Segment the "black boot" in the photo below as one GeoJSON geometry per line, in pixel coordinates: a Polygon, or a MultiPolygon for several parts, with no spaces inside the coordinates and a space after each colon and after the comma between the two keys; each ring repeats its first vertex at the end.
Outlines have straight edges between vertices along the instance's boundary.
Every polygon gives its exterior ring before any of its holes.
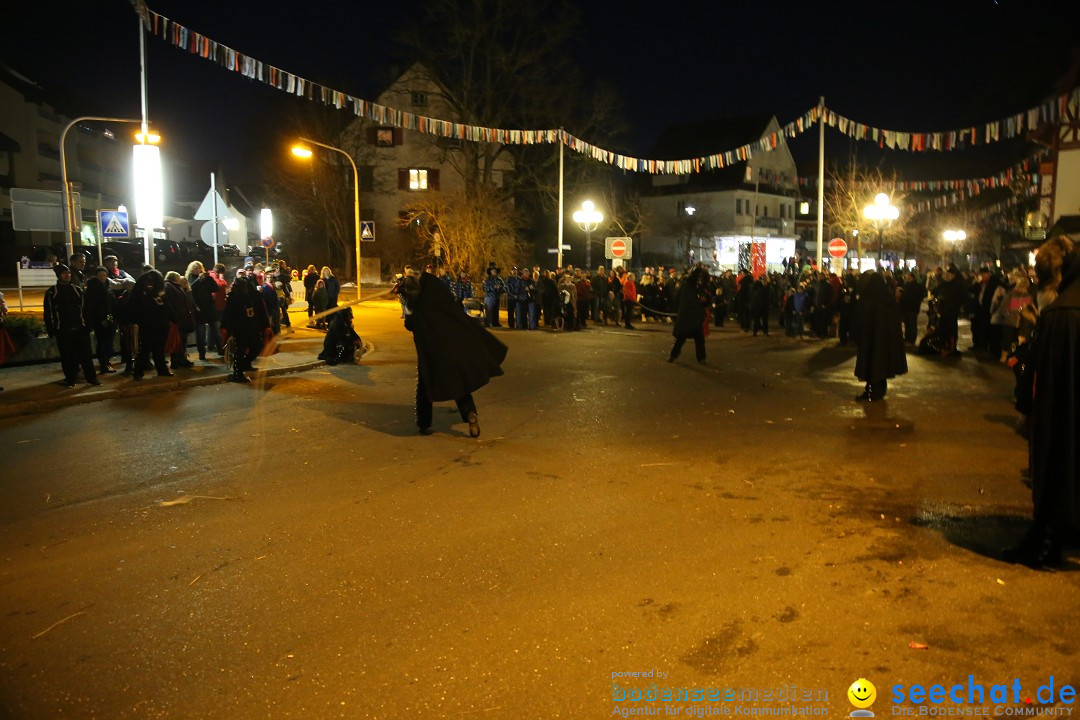
{"type": "Polygon", "coordinates": [[[856,401],[870,401],[874,399],[871,389],[871,383],[867,382],[865,385],[864,392],[854,397],[856,401]]]}

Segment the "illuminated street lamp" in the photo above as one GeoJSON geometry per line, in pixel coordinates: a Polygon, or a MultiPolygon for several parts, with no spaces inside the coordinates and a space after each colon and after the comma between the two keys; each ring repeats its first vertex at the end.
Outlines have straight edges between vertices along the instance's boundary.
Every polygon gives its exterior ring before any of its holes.
{"type": "Polygon", "coordinates": [[[943,233],[943,238],[951,245],[950,255],[952,255],[957,244],[964,241],[967,236],[965,230],[947,229],[943,233]]]}
{"type": "MultiPolygon", "coordinates": [[[[347,158],[352,168],[354,176],[354,208],[355,230],[356,275],[357,285],[357,300],[361,299],[361,235],[360,228],[361,222],[359,198],[359,180],[357,167],[349,153],[337,147],[322,143],[306,138],[299,138],[300,143],[306,143],[342,154],[347,158]]],[[[296,145],[291,148],[292,154],[299,159],[310,160],[313,156],[313,152],[310,148],[303,145],[296,145]]]]}
{"type": "MultiPolygon", "coordinates": [[[[91,121],[125,123],[141,123],[140,119],[135,119],[89,116],[84,116],[73,119],[63,129],[60,136],[59,149],[62,176],[63,212],[67,245],[68,258],[74,254],[73,239],[73,226],[77,220],[81,221],[81,218],[74,218],[74,205],[67,173],[66,156],[66,137],[71,128],[78,124],[91,121]]],[[[98,250],[98,264],[103,265],[102,250],[103,239],[99,239],[97,244],[98,250]]]]}
{"type": "Polygon", "coordinates": [[[595,208],[594,204],[591,200],[587,200],[582,203],[582,209],[574,212],[573,219],[582,229],[586,233],[585,262],[586,269],[591,269],[591,232],[597,228],[604,218],[603,214],[595,208]]]}
{"type": "Polygon", "coordinates": [[[883,231],[885,226],[899,217],[899,209],[891,204],[889,196],[884,193],[878,193],[874,199],[874,204],[865,207],[863,213],[865,218],[873,222],[878,231],[878,266],[880,269],[883,251],[883,231]]]}
{"type": "Polygon", "coordinates": [[[144,248],[144,261],[150,265],[152,254],[153,230],[164,225],[163,183],[160,150],[156,143],[160,142],[161,137],[144,126],[144,130],[135,135],[137,141],[133,148],[134,188],[136,224],[142,227],[146,233],[144,248]]]}

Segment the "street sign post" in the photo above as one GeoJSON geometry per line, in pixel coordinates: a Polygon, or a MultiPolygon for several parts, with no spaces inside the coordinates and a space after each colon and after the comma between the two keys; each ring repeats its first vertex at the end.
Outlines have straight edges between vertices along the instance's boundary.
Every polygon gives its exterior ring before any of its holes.
{"type": "Polygon", "coordinates": [[[628,260],[632,258],[632,239],[628,237],[607,237],[605,240],[605,257],[610,260],[628,260]]]}
{"type": "Polygon", "coordinates": [[[105,240],[112,239],[125,239],[131,236],[130,228],[129,215],[126,211],[114,210],[98,210],[98,220],[101,237],[105,240]]]}
{"type": "Polygon", "coordinates": [[[275,241],[271,236],[261,238],[260,242],[261,246],[265,249],[266,253],[266,263],[269,267],[269,252],[275,245],[275,241]]]}
{"type": "Polygon", "coordinates": [[[361,227],[360,236],[361,241],[375,241],[376,238],[375,233],[375,221],[361,221],[360,226],[361,227]]]}
{"type": "MultiPolygon", "coordinates": [[[[66,231],[63,192],[20,188],[10,188],[12,220],[14,230],[61,232],[66,231]]],[[[81,201],[79,193],[71,192],[72,218],[81,218],[81,201]]]]}

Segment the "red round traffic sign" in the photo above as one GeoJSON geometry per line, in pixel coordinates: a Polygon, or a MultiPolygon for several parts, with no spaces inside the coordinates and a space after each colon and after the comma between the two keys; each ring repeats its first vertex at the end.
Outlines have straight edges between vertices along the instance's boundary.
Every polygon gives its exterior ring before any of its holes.
{"type": "Polygon", "coordinates": [[[271,249],[275,246],[275,242],[273,238],[269,236],[262,238],[260,242],[262,246],[267,249],[271,249]]]}
{"type": "Polygon", "coordinates": [[[624,240],[620,239],[612,240],[610,251],[613,258],[623,258],[626,254],[627,250],[627,246],[624,240]]]}
{"type": "Polygon", "coordinates": [[[833,238],[828,245],[828,252],[831,257],[836,258],[841,258],[846,255],[848,248],[847,243],[841,238],[833,238]]]}

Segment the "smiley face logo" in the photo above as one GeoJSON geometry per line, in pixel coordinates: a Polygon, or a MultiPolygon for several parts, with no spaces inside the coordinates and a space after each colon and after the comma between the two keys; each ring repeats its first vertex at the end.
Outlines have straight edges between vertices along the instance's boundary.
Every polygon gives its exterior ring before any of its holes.
{"type": "Polygon", "coordinates": [[[872,705],[876,699],[876,688],[871,682],[864,678],[858,678],[849,688],[847,694],[850,703],[857,709],[864,710],[872,705]]]}

